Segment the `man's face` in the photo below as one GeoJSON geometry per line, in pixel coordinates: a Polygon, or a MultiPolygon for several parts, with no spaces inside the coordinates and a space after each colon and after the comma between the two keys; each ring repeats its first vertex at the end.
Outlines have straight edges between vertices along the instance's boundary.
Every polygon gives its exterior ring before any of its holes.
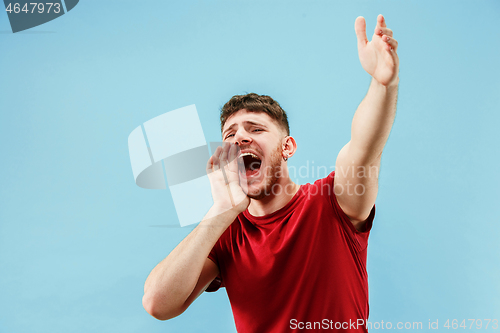
{"type": "Polygon", "coordinates": [[[285,135],[284,130],[280,129],[276,123],[270,116],[263,112],[250,112],[243,108],[229,117],[224,125],[222,135],[223,141],[237,144],[241,150],[240,155],[244,162],[245,168],[240,168],[240,183],[248,183],[248,190],[247,194],[250,198],[258,200],[264,198],[267,194],[271,193],[272,186],[276,184],[281,173],[282,149],[282,140],[285,135]]]}

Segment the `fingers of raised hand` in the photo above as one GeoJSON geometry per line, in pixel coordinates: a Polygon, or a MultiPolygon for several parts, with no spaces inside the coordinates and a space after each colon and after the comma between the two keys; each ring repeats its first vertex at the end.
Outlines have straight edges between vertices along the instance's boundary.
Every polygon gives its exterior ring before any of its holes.
{"type": "Polygon", "coordinates": [[[390,29],[386,27],[376,27],[374,33],[376,35],[381,36],[386,35],[392,37],[393,35],[393,31],[390,29]]]}
{"type": "Polygon", "coordinates": [[[388,50],[396,50],[398,45],[398,41],[393,38],[393,32],[391,29],[384,27],[377,27],[375,30],[375,35],[379,36],[384,43],[385,41],[385,49],[388,50]]]}
{"type": "Polygon", "coordinates": [[[232,143],[229,149],[228,154],[229,163],[232,163],[237,157],[238,150],[238,146],[232,143]]]}
{"type": "Polygon", "coordinates": [[[238,157],[240,154],[240,149],[237,145],[233,144],[232,143],[228,153],[229,165],[229,166],[231,170],[236,172],[238,169],[238,164],[241,162],[238,157]]]}
{"type": "Polygon", "coordinates": [[[385,42],[385,46],[387,50],[396,50],[398,45],[398,43],[395,39],[385,35],[382,38],[382,40],[385,42]]]}
{"type": "Polygon", "coordinates": [[[231,147],[230,143],[224,143],[221,149],[220,160],[221,162],[221,166],[226,166],[228,163],[228,156],[229,150],[231,147]]]}
{"type": "Polygon", "coordinates": [[[237,172],[238,170],[239,159],[238,158],[240,151],[239,147],[237,145],[230,143],[225,143],[220,150],[215,152],[219,154],[218,156],[220,163],[220,168],[224,167],[228,170],[233,172],[237,172]]]}
{"type": "Polygon", "coordinates": [[[366,23],[364,18],[360,16],[356,18],[355,25],[355,32],[357,36],[358,42],[362,47],[364,45],[368,42],[366,34],[366,23]]]}
{"type": "Polygon", "coordinates": [[[380,27],[386,27],[386,24],[384,16],[381,14],[379,14],[377,18],[377,26],[380,27]]]}
{"type": "Polygon", "coordinates": [[[226,179],[228,180],[232,179],[232,174],[237,173],[239,168],[243,166],[243,160],[238,157],[240,153],[240,149],[237,145],[228,143],[224,143],[223,145],[218,147],[208,161],[206,166],[207,174],[218,171],[223,169],[224,177],[230,177],[226,179]],[[230,171],[230,174],[226,173],[230,171]]]}
{"type": "Polygon", "coordinates": [[[214,171],[216,171],[220,169],[220,159],[219,157],[221,153],[222,149],[221,147],[217,147],[217,148],[212,156],[209,161],[211,161],[211,169],[214,171]]]}

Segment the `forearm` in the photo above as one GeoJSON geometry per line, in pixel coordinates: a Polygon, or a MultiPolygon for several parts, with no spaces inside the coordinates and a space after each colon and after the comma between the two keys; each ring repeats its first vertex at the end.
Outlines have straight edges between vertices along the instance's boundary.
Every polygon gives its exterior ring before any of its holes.
{"type": "Polygon", "coordinates": [[[161,309],[162,312],[167,312],[181,307],[192,292],[196,285],[201,272],[208,255],[216,242],[222,234],[234,220],[238,214],[234,211],[227,211],[221,214],[217,208],[213,207],[204,219],[165,259],[154,268],[146,280],[144,290],[146,303],[153,304],[156,309],[161,309]]]}
{"type": "Polygon", "coordinates": [[[370,87],[365,97],[359,106],[353,118],[351,130],[351,141],[349,145],[350,155],[356,157],[355,163],[359,165],[367,165],[379,157],[389,136],[396,113],[396,109],[399,78],[396,83],[390,86],[383,86],[374,79],[372,79],[370,87]]]}

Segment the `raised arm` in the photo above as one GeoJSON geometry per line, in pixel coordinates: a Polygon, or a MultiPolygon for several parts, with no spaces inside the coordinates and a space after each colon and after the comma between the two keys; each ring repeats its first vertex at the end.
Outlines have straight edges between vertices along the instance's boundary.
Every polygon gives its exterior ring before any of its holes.
{"type": "Polygon", "coordinates": [[[399,79],[398,75],[399,65],[399,60],[396,52],[398,44],[393,37],[392,30],[388,29],[383,16],[379,15],[372,40],[368,41],[366,34],[366,24],[363,17],[358,17],[355,22],[355,28],[358,44],[358,54],[362,67],[373,77],[368,92],[356,111],[352,122],[351,133],[351,140],[342,148],[337,157],[335,171],[335,193],[339,204],[342,209],[350,218],[356,229],[363,230],[364,224],[375,202],[378,190],[378,174],[382,152],[389,135],[395,117],[399,79]]]}
{"type": "Polygon", "coordinates": [[[157,319],[166,320],[177,316],[186,310],[189,306],[209,285],[219,272],[218,267],[208,257],[211,250],[221,235],[240,213],[246,209],[250,202],[239,183],[237,157],[239,153],[235,145],[226,145],[224,149],[218,148],[207,164],[207,170],[211,185],[214,204],[203,220],[167,257],[154,268],[146,280],[144,288],[143,305],[147,312],[157,319]]]}

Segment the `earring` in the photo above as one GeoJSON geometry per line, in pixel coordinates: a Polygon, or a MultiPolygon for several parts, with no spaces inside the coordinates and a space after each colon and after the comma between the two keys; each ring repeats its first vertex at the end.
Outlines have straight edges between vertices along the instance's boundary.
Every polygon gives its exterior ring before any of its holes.
{"type": "Polygon", "coordinates": [[[285,154],[287,155],[283,157],[284,161],[286,162],[288,159],[288,154],[285,154]]]}

